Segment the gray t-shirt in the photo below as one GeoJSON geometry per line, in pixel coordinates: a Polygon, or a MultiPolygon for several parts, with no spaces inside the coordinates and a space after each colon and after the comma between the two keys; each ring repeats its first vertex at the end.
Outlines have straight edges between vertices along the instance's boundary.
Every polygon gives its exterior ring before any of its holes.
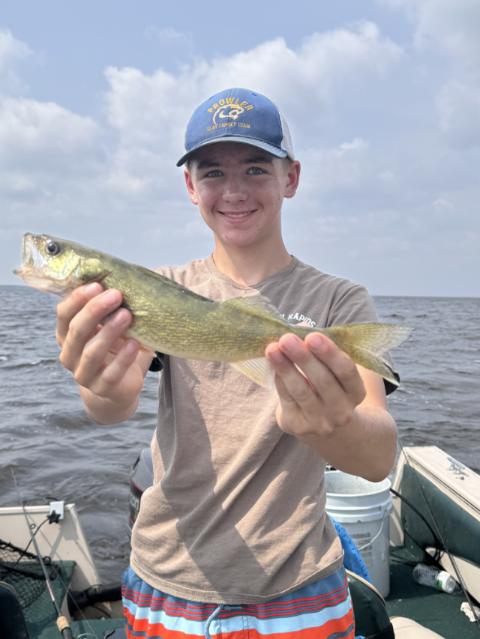
{"type": "MultiPolygon", "coordinates": [[[[291,592],[336,570],[342,563],[341,545],[325,512],[324,460],[304,443],[280,430],[275,421],[276,393],[259,386],[227,364],[166,357],[160,379],[158,424],[151,443],[155,482],[142,496],[140,511],[132,533],[131,566],[147,583],[168,594],[196,601],[233,604],[262,602],[291,592]]],[[[377,320],[373,302],[365,289],[344,279],[325,274],[293,258],[288,266],[255,286],[292,324],[303,322],[312,327],[377,320]]],[[[254,289],[236,284],[216,269],[212,257],[180,267],[161,269],[162,273],[195,292],[218,301],[253,294],[254,289]]]]}

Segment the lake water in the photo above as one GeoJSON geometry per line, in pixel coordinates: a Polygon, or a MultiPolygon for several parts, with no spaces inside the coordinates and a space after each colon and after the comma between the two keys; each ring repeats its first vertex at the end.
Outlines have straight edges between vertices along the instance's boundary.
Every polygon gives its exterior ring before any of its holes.
{"type": "MultiPolygon", "coordinates": [[[[141,448],[149,444],[155,421],[157,374],[148,373],[140,409],[134,418],[123,424],[114,426],[99,426],[86,419],[74,381],[57,361],[58,349],[54,337],[56,299],[26,287],[4,286],[0,289],[0,397],[2,445],[0,449],[0,505],[19,505],[23,499],[29,504],[60,500],[75,502],[104,582],[116,581],[128,562],[129,546],[128,510],[129,472],[141,448]]],[[[445,448],[453,457],[480,472],[480,354],[478,325],[480,314],[480,299],[378,297],[376,301],[380,317],[383,321],[403,323],[415,328],[412,337],[394,353],[396,367],[402,376],[402,385],[390,398],[390,408],[397,420],[402,444],[432,444],[445,448]]]]}

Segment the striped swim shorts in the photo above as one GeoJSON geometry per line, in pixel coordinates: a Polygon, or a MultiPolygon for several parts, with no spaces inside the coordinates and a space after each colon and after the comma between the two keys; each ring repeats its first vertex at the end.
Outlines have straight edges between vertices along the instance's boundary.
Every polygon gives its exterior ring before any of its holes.
{"type": "Polygon", "coordinates": [[[266,637],[273,639],[354,639],[354,619],[347,582],[343,568],[328,577],[289,594],[260,604],[229,605],[225,604],[207,604],[190,601],[168,595],[149,586],[130,568],[125,571],[122,587],[123,608],[126,621],[126,635],[128,639],[260,639],[266,637]]]}

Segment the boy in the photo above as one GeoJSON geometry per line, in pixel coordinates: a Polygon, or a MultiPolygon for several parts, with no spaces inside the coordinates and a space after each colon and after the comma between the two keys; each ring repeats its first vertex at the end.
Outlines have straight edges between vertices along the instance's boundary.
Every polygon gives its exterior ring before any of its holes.
{"type": "MultiPolygon", "coordinates": [[[[131,566],[126,573],[123,591],[128,637],[253,637],[280,633],[281,637],[354,638],[353,617],[343,568],[341,545],[325,512],[324,464],[376,481],[383,479],[393,466],[396,447],[396,425],[387,410],[382,378],[357,366],[327,338],[315,332],[302,341],[291,333],[266,348],[266,356],[275,374],[276,393],[251,382],[227,364],[164,357],[160,384],[158,425],[151,443],[155,482],[142,496],[141,509],[132,534],[131,566]]],[[[300,163],[295,159],[287,125],[274,104],[263,95],[234,87],[211,97],[196,109],[186,129],[186,152],[176,164],[184,166],[187,192],[214,235],[214,248],[211,257],[161,271],[196,293],[218,300],[260,292],[291,322],[293,317],[316,326],[375,320],[371,299],[361,286],[320,272],[288,254],[281,234],[282,199],[293,197],[299,184],[300,163]]],[[[58,306],[58,332],[62,363],[73,372],[89,415],[101,424],[123,421],[132,415],[153,356],[123,336],[132,319],[128,310],[121,307],[121,293],[93,284],[76,290],[58,306]]]]}

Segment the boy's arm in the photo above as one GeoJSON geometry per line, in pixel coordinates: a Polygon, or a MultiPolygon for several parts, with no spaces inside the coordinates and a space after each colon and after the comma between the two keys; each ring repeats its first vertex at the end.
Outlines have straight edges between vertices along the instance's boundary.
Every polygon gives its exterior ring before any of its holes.
{"type": "Polygon", "coordinates": [[[126,308],[120,308],[122,297],[119,291],[111,289],[104,291],[98,283],[77,288],[57,306],[57,341],[61,347],[60,360],[64,367],[71,371],[80,388],[80,393],[88,414],[93,420],[103,424],[114,423],[128,419],[136,410],[145,375],[154,354],[141,350],[137,341],[125,338],[125,333],[132,321],[132,315],[126,308]]]}
{"type": "Polygon", "coordinates": [[[277,421],[282,430],[300,439],[316,450],[329,463],[346,472],[361,476],[372,481],[379,481],[388,475],[394,463],[396,451],[396,425],[386,406],[385,392],[382,379],[373,372],[359,367],[329,339],[318,333],[311,333],[304,341],[291,334],[283,336],[279,341],[267,347],[266,354],[275,371],[279,403],[277,410],[277,421]]]}

